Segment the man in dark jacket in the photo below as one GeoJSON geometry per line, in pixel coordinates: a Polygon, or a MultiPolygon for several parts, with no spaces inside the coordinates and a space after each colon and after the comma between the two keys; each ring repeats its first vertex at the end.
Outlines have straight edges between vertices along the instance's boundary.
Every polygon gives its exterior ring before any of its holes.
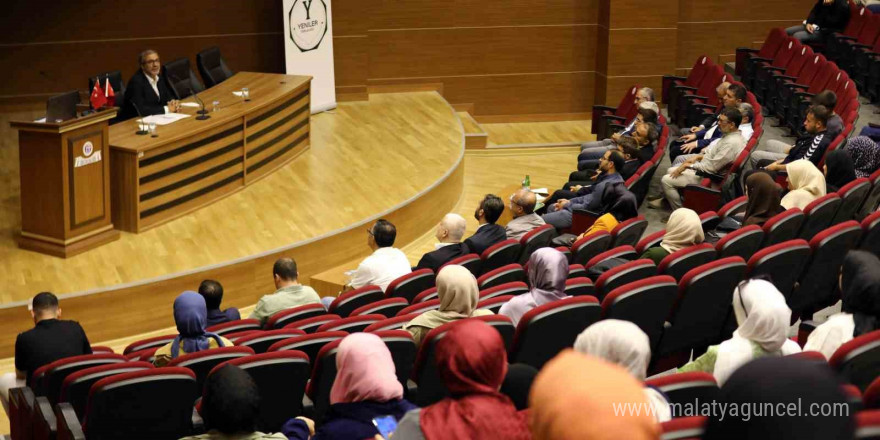
{"type": "Polygon", "coordinates": [[[207,324],[209,327],[215,325],[241,319],[240,314],[237,308],[233,307],[224,310],[220,310],[220,306],[223,298],[223,287],[218,281],[212,280],[204,280],[200,285],[198,291],[205,299],[207,310],[207,324]]]}
{"type": "Polygon", "coordinates": [[[506,233],[504,228],[496,224],[497,221],[504,209],[504,202],[497,196],[493,194],[487,194],[481,202],[474,214],[480,224],[475,233],[464,242],[470,252],[475,253],[479,255],[488,248],[497,243],[507,239],[506,233]]]}
{"type": "Polygon", "coordinates": [[[846,26],[849,19],[849,5],[847,0],[817,0],[808,17],[801,25],[790,27],[786,29],[787,34],[797,39],[803,43],[818,42],[835,32],[841,32],[846,26]]]}
{"type": "Polygon", "coordinates": [[[159,77],[162,70],[159,57],[155,50],[146,50],[140,54],[139,59],[140,69],[129,81],[125,92],[123,110],[123,120],[140,115],[145,116],[177,112],[180,104],[174,97],[165,77],[159,77]]]}
{"type": "Polygon", "coordinates": [[[794,146],[788,146],[778,141],[768,141],[766,150],[753,152],[749,160],[753,163],[755,168],[764,168],[770,171],[783,171],[786,164],[799,159],[807,159],[814,163],[817,167],[824,155],[826,150],[833,140],[833,136],[828,133],[826,127],[831,112],[823,106],[817,105],[809,108],[804,124],[807,134],[799,138],[794,146]]]}
{"type": "Polygon", "coordinates": [[[458,214],[448,213],[441,221],[436,231],[435,236],[439,243],[436,244],[436,250],[427,253],[423,255],[418,264],[413,270],[428,268],[437,272],[442,265],[454,259],[465,255],[469,253],[468,247],[461,241],[465,232],[466,226],[466,220],[458,214]]]}

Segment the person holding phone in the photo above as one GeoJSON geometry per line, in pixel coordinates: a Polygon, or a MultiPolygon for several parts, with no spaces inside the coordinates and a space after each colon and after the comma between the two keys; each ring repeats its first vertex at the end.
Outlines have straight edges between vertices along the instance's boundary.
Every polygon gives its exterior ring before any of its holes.
{"type": "Polygon", "coordinates": [[[330,395],[330,407],[323,424],[316,431],[312,421],[304,417],[298,417],[285,423],[282,430],[288,439],[317,440],[373,438],[377,433],[386,436],[395,429],[398,419],[417,407],[403,398],[403,387],[397,379],[395,366],[388,348],[378,336],[370,333],[354,333],[341,340],[336,356],[337,374],[330,395]]]}

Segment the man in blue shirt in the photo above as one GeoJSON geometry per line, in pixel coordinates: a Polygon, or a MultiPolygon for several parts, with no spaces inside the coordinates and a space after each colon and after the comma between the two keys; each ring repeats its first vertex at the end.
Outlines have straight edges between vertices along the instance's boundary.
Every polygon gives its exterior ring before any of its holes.
{"type": "Polygon", "coordinates": [[[558,229],[563,229],[571,226],[573,209],[583,209],[595,211],[601,208],[601,195],[605,186],[609,183],[624,181],[618,170],[622,169],[625,163],[624,157],[617,151],[607,151],[600,161],[595,184],[576,189],[578,196],[570,200],[560,199],[553,205],[547,207],[547,213],[542,217],[545,222],[552,225],[558,229]]]}

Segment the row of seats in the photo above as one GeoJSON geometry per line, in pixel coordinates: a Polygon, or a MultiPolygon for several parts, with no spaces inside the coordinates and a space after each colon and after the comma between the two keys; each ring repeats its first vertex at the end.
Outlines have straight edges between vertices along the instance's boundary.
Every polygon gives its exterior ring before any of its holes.
{"type": "Polygon", "coordinates": [[[625,123],[636,117],[638,109],[634,104],[636,95],[641,86],[633,85],[629,90],[621,99],[617,107],[613,107],[602,105],[594,105],[592,109],[591,133],[596,135],[598,139],[606,139],[610,137],[613,132],[611,126],[625,123]]]}
{"type": "Polygon", "coordinates": [[[823,51],[828,58],[836,62],[843,70],[847,71],[865,95],[869,96],[873,102],[880,101],[880,14],[873,13],[862,5],[851,5],[850,12],[850,18],[846,27],[841,33],[835,33],[827,41],[827,50],[823,51]]]}
{"type": "MultiPolygon", "coordinates": [[[[687,77],[663,76],[663,102],[667,104],[667,112],[670,122],[680,127],[689,127],[697,125],[709,115],[716,113],[721,103],[716,89],[724,82],[730,82],[734,79],[724,72],[720,65],[715,65],[707,56],[701,55],[696,61],[687,77]]],[[[756,107],[756,114],[760,113],[756,107]]],[[[754,124],[757,128],[760,124],[754,124]]]]}

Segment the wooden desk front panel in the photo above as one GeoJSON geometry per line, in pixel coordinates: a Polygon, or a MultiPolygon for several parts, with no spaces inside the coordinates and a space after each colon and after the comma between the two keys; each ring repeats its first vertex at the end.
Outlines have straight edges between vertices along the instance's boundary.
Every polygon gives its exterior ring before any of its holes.
{"type": "Polygon", "coordinates": [[[269,174],[275,169],[302,152],[309,144],[310,136],[310,96],[307,90],[288,99],[283,100],[276,106],[259,114],[248,116],[246,124],[246,155],[245,162],[247,183],[269,174]]]}

